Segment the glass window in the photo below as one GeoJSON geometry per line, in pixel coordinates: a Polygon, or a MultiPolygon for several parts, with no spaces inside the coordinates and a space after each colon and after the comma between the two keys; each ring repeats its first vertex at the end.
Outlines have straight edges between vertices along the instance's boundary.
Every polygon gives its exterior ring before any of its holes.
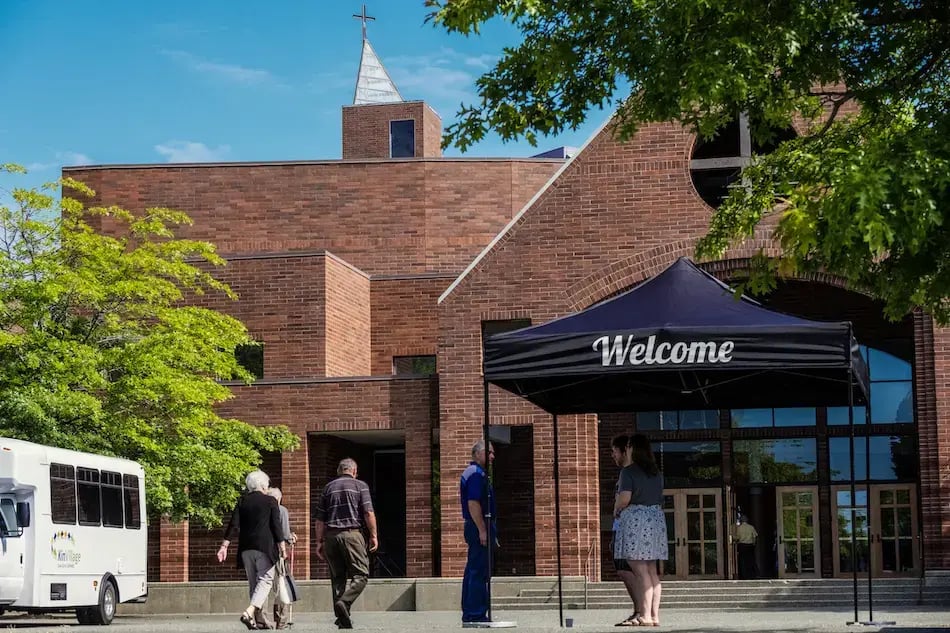
{"type": "Polygon", "coordinates": [[[817,481],[817,459],[816,440],[812,438],[797,439],[767,440],[738,440],[734,442],[733,451],[735,484],[757,483],[800,483],[817,481]]]}
{"type": "Polygon", "coordinates": [[[719,442],[700,442],[661,442],[654,445],[655,457],[664,476],[664,483],[667,488],[686,487],[700,487],[708,485],[719,485],[721,481],[721,448],[719,442]]]}
{"type": "Polygon", "coordinates": [[[98,470],[79,467],[77,471],[78,520],[80,525],[100,525],[101,516],[100,511],[100,479],[98,470]]]}
{"type": "Polygon", "coordinates": [[[125,528],[139,529],[141,525],[141,517],[139,487],[139,480],[137,476],[131,475],[123,475],[123,491],[125,511],[125,528]]]}
{"type": "Polygon", "coordinates": [[[642,412],[637,413],[637,430],[688,430],[719,429],[719,415],[718,410],[687,410],[685,411],[664,411],[642,412]]]}
{"type": "Polygon", "coordinates": [[[738,428],[771,427],[773,424],[772,409],[735,409],[731,411],[732,428],[738,428]]]}
{"type": "Polygon", "coordinates": [[[260,379],[264,377],[264,370],[263,345],[258,343],[240,345],[235,349],[235,354],[238,364],[252,374],[256,379],[260,379]]]}
{"type": "Polygon", "coordinates": [[[779,427],[804,426],[814,426],[816,423],[816,409],[808,407],[799,407],[795,408],[778,408],[774,409],[774,426],[779,427]]]}
{"type": "MultiPolygon", "coordinates": [[[[914,423],[914,407],[911,364],[903,359],[883,351],[862,346],[860,350],[868,363],[871,381],[870,388],[870,400],[871,422],[876,424],[907,423],[914,423]]],[[[827,411],[827,420],[829,425],[848,425],[847,407],[829,407],[827,411]]],[[[863,407],[854,407],[854,424],[865,424],[865,411],[863,407]]]]}
{"type": "Polygon", "coordinates": [[[401,356],[393,357],[393,373],[397,375],[415,374],[418,375],[432,375],[436,373],[436,356],[431,355],[425,356],[401,356]]]}
{"type": "MultiPolygon", "coordinates": [[[[849,425],[848,411],[848,407],[844,407],[829,407],[827,410],[827,425],[849,425]]],[[[853,407],[853,421],[855,425],[862,425],[866,423],[866,418],[865,407],[853,407]]]]}
{"type": "Polygon", "coordinates": [[[867,348],[867,356],[871,380],[877,381],[912,380],[912,369],[910,363],[886,352],[872,348],[867,348]]]}
{"type": "Polygon", "coordinates": [[[871,423],[910,423],[914,421],[913,410],[912,383],[908,381],[898,382],[871,382],[871,423]]]}
{"type": "Polygon", "coordinates": [[[391,158],[414,157],[414,120],[402,120],[400,121],[390,121],[391,150],[391,158]]]}
{"type": "Polygon", "coordinates": [[[18,526],[16,506],[12,498],[4,498],[0,500],[0,532],[5,536],[17,537],[22,535],[22,526],[18,526]]]}
{"type": "Polygon", "coordinates": [[[51,519],[53,523],[62,524],[75,524],[77,504],[76,499],[76,490],[75,471],[74,466],[50,463],[51,510],[51,519]]]}
{"type": "Polygon", "coordinates": [[[102,520],[102,525],[109,527],[123,527],[124,523],[123,518],[123,502],[122,479],[119,473],[106,471],[102,471],[101,476],[102,520]]]}
{"type": "Polygon", "coordinates": [[[719,410],[687,410],[678,412],[679,430],[719,429],[719,410]]]}
{"type": "MultiPolygon", "coordinates": [[[[880,481],[915,480],[918,472],[918,454],[915,436],[872,436],[870,447],[871,481],[880,481]]],[[[830,476],[832,481],[850,481],[850,470],[849,437],[835,437],[829,439],[830,476]]],[[[855,480],[866,480],[866,450],[865,437],[855,437],[855,480]]]]}
{"type": "Polygon", "coordinates": [[[488,320],[482,322],[482,334],[483,340],[491,336],[528,327],[532,324],[530,319],[520,318],[522,319],[488,320]]]}

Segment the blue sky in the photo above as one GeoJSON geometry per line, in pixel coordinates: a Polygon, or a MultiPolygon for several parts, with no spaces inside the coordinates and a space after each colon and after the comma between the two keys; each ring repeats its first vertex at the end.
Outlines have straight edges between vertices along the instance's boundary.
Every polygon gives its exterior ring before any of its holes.
{"type": "MultiPolygon", "coordinates": [[[[62,165],[83,164],[332,159],[341,157],[340,107],[352,101],[361,46],[360,21],[350,16],[361,11],[361,3],[348,0],[276,0],[266,3],[243,0],[164,0],[156,3],[121,0],[1,0],[0,5],[0,69],[5,96],[0,101],[0,162],[16,162],[31,168],[30,182],[55,179],[62,165]]],[[[503,21],[488,25],[479,37],[452,36],[424,21],[426,10],[423,0],[378,0],[367,4],[368,13],[378,19],[368,24],[368,37],[405,99],[424,99],[437,110],[447,127],[461,102],[473,99],[475,79],[499,56],[504,46],[518,43],[518,31],[503,21]]],[[[504,144],[495,136],[472,148],[466,156],[526,156],[561,145],[581,146],[606,115],[595,111],[583,129],[541,142],[536,150],[524,142],[504,144]]]]}

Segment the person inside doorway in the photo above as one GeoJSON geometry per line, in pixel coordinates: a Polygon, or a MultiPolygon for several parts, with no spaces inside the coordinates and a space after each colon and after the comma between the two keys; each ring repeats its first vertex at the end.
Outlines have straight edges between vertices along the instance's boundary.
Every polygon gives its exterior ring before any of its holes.
{"type": "Polygon", "coordinates": [[[748,522],[748,518],[745,514],[741,514],[739,518],[739,523],[736,529],[737,557],[739,575],[740,579],[754,579],[758,577],[756,558],[756,546],[758,534],[755,528],[748,522]]]}
{"type": "MultiPolygon", "coordinates": [[[[636,578],[626,559],[622,558],[614,558],[614,566],[628,593],[633,605],[633,612],[629,616],[614,626],[635,626],[640,614],[636,600],[636,578]]],[[[631,438],[627,435],[619,435],[613,438],[611,445],[611,456],[616,466],[622,470],[632,464],[630,453],[627,448],[631,438]]],[[[619,517],[614,516],[613,521],[611,550],[613,551],[620,523],[619,517]]],[[[615,487],[615,505],[620,492],[620,477],[615,487]]]]}

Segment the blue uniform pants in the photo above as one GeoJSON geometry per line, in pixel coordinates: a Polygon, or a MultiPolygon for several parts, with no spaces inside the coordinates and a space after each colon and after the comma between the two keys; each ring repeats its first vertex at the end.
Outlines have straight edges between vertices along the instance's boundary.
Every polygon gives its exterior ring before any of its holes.
{"type": "Polygon", "coordinates": [[[488,577],[488,547],[481,544],[479,538],[478,529],[474,522],[466,520],[464,526],[464,536],[468,549],[468,556],[463,578],[461,601],[463,622],[488,621],[489,598],[488,577]]]}

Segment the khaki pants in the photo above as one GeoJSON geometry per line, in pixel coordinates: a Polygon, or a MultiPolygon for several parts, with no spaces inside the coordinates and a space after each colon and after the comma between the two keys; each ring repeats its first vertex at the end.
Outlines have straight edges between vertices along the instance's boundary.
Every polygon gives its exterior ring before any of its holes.
{"type": "Polygon", "coordinates": [[[330,572],[334,603],[341,600],[348,609],[363,591],[368,581],[369,567],[367,546],[361,530],[354,529],[341,531],[328,531],[325,540],[325,553],[330,572]]]}

